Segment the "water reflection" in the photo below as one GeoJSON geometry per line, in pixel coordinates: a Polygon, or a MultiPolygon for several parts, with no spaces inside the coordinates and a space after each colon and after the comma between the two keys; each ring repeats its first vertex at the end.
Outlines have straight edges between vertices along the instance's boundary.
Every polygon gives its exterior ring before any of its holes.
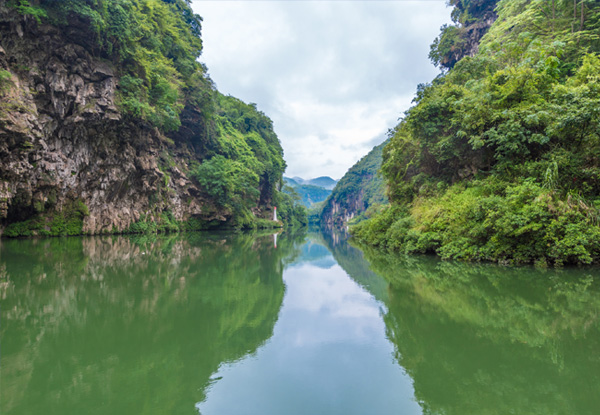
{"type": "Polygon", "coordinates": [[[318,239],[332,254],[335,260],[346,272],[351,278],[379,301],[386,304],[388,300],[388,287],[389,283],[379,274],[373,271],[369,262],[364,259],[364,252],[348,243],[348,234],[342,230],[330,229],[317,235],[313,235],[313,239],[318,239]]]}
{"type": "Polygon", "coordinates": [[[286,269],[283,276],[286,287],[284,302],[271,340],[251,358],[222,366],[217,374],[219,380],[210,388],[206,400],[196,406],[203,415],[241,414],[288,415],[322,414],[335,415],[371,414],[384,415],[402,413],[408,415],[421,413],[418,404],[414,401],[411,380],[393,360],[393,347],[385,335],[385,327],[381,314],[383,305],[357,283],[337,264],[320,235],[309,234],[300,254],[286,269]]]}
{"type": "Polygon", "coordinates": [[[297,250],[298,238],[280,237],[275,250],[271,234],[264,237],[223,234],[191,234],[183,238],[177,236],[158,238],[70,238],[18,241],[3,241],[0,250],[0,283],[2,299],[2,387],[1,412],[7,414],[194,413],[194,404],[204,398],[211,376],[222,363],[234,361],[254,352],[271,336],[284,295],[282,273],[286,260],[293,260],[297,250]]]}
{"type": "Polygon", "coordinates": [[[0,249],[1,342],[2,414],[197,413],[212,415],[251,413],[270,414],[488,414],[595,414],[600,406],[600,286],[598,269],[542,270],[442,262],[426,257],[398,257],[349,246],[342,235],[278,235],[276,245],[273,235],[192,234],[157,238],[69,238],[2,242],[0,249]]]}
{"type": "Polygon", "coordinates": [[[426,414],[500,414],[515,413],[538,414],[596,414],[600,405],[600,300],[598,269],[537,270],[533,268],[505,268],[496,266],[441,262],[433,258],[393,256],[365,248],[366,256],[375,272],[385,277],[390,284],[388,292],[388,311],[384,317],[388,336],[396,347],[396,358],[414,380],[415,395],[426,414]]]}

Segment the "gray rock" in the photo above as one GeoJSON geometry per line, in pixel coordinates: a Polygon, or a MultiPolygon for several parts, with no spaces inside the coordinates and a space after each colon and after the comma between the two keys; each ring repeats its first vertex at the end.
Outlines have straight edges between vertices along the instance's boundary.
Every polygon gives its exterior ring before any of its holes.
{"type": "Polygon", "coordinates": [[[137,121],[125,120],[118,109],[116,71],[110,64],[93,56],[83,47],[72,42],[55,28],[28,21],[0,5],[0,63],[15,75],[15,83],[1,92],[0,121],[0,233],[4,224],[48,208],[66,206],[74,200],[80,200],[89,208],[89,215],[84,218],[84,232],[94,234],[115,230],[124,231],[143,215],[157,218],[163,211],[170,211],[178,221],[200,216],[206,220],[228,220],[228,212],[212,213],[216,211],[210,200],[202,200],[202,190],[186,176],[187,164],[190,159],[202,160],[202,156],[185,144],[187,140],[165,140],[157,130],[137,121]],[[161,154],[169,154],[169,164],[161,159],[161,154]],[[27,72],[17,68],[30,67],[27,72]]]}

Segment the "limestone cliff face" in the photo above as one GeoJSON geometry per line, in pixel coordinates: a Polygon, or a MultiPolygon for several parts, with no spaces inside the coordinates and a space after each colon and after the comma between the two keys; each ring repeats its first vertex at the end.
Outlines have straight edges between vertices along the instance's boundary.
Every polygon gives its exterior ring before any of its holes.
{"type": "Polygon", "coordinates": [[[357,215],[365,211],[365,193],[363,189],[348,195],[344,200],[328,200],[323,210],[321,218],[321,224],[328,229],[335,228],[340,228],[344,226],[357,215]]]}
{"type": "Polygon", "coordinates": [[[320,222],[322,227],[331,228],[341,228],[357,216],[363,215],[371,206],[387,204],[388,200],[385,194],[385,182],[378,172],[382,163],[382,151],[387,141],[375,147],[352,167],[340,180],[325,203],[321,213],[320,222]]]}
{"type": "MultiPolygon", "coordinates": [[[[177,221],[195,218],[207,221],[225,220],[227,214],[219,216],[210,201],[201,199],[202,191],[186,175],[189,162],[203,158],[176,135],[167,138],[156,129],[124,118],[116,106],[116,94],[119,81],[114,66],[93,56],[86,44],[89,40],[85,30],[73,26],[68,34],[53,26],[40,24],[30,17],[18,15],[0,2],[0,154],[0,233],[7,223],[25,220],[40,212],[59,211],[75,201],[84,202],[90,213],[83,218],[83,232],[92,234],[125,230],[142,215],[146,218],[169,211],[177,221]]],[[[192,115],[181,130],[188,134],[194,128],[192,115]]],[[[186,109],[187,114],[194,114],[193,109],[186,109]]]]}

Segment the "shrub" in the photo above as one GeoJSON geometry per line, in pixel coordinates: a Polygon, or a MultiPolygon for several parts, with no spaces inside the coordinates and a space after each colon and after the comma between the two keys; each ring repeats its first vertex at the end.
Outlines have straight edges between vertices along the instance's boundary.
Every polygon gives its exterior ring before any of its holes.
{"type": "Polygon", "coordinates": [[[598,209],[572,197],[562,198],[556,193],[549,191],[532,180],[525,180],[521,183],[506,183],[501,187],[495,179],[472,183],[469,187],[454,185],[438,197],[416,199],[409,211],[391,207],[383,213],[354,227],[351,232],[359,240],[400,252],[434,252],[445,258],[520,263],[548,262],[558,265],[565,263],[579,263],[588,264],[600,260],[600,228],[597,222],[598,209]]]}

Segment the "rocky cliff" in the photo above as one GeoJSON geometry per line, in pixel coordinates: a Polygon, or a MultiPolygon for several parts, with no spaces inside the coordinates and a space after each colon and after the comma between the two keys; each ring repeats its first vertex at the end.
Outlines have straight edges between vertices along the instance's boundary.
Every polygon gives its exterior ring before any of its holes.
{"type": "Polygon", "coordinates": [[[320,225],[329,228],[341,227],[355,218],[365,214],[369,208],[389,203],[385,194],[385,184],[379,172],[382,161],[382,151],[387,141],[375,147],[352,167],[339,181],[326,201],[321,212],[320,225]]]}
{"type": "MultiPolygon", "coordinates": [[[[207,122],[202,110],[187,101],[181,113],[181,127],[168,134],[148,123],[124,113],[118,104],[118,91],[122,70],[114,61],[96,55],[96,49],[90,45],[91,32],[84,22],[75,19],[64,27],[37,20],[32,16],[20,14],[6,2],[0,1],[0,233],[12,224],[13,235],[99,233],[128,231],[133,224],[142,222],[187,224],[199,228],[226,223],[232,218],[232,210],[219,207],[190,175],[191,168],[207,157],[206,144],[200,144],[207,122]]],[[[260,189],[261,199],[252,210],[258,215],[270,206],[270,192],[260,189]]],[[[262,188],[271,185],[261,181],[262,188]]]]}
{"type": "Polygon", "coordinates": [[[454,7],[451,16],[454,24],[442,26],[440,35],[433,41],[429,56],[436,65],[443,69],[452,69],[458,61],[467,56],[475,56],[478,51],[480,41],[498,17],[495,10],[498,0],[449,0],[448,5],[454,7]]]}

